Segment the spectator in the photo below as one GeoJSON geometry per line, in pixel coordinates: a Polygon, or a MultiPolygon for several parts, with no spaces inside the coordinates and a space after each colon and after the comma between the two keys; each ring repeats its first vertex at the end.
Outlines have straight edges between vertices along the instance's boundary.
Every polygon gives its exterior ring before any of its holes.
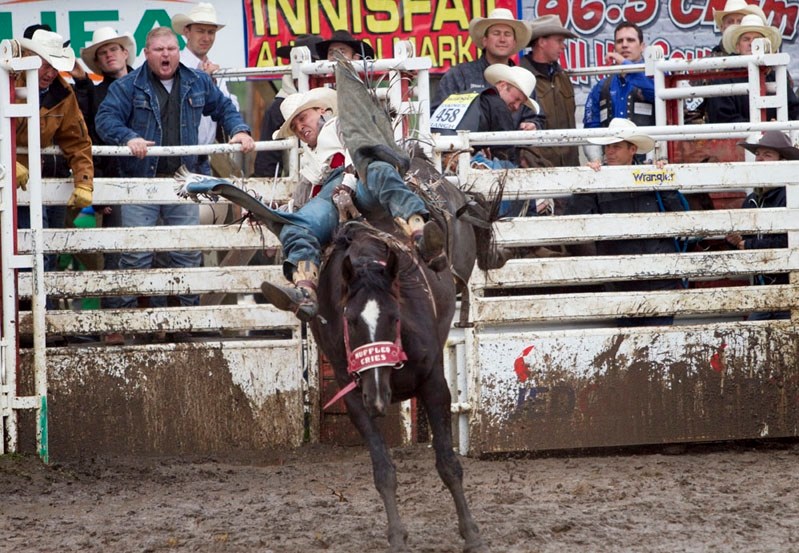
{"type": "MultiPolygon", "coordinates": [[[[571,80],[560,65],[559,61],[566,47],[565,42],[566,38],[576,38],[575,34],[562,26],[557,15],[547,15],[539,18],[530,23],[531,31],[530,52],[521,59],[521,66],[531,72],[536,78],[535,95],[547,116],[544,129],[576,129],[575,112],[575,94],[571,80]]],[[[579,165],[579,152],[577,146],[558,146],[533,149],[534,153],[545,160],[552,166],[558,167],[579,165]]]]}
{"type": "MultiPolygon", "coordinates": [[[[210,76],[221,67],[209,59],[208,54],[215,42],[216,33],[226,25],[218,23],[216,11],[212,4],[201,2],[192,8],[188,14],[176,14],[171,21],[173,30],[179,35],[183,35],[187,46],[180,52],[180,62],[188,68],[201,70],[210,76]]],[[[212,144],[216,142],[226,142],[224,135],[218,134],[217,123],[210,117],[205,115],[201,117],[198,136],[198,144],[212,144]]],[[[226,80],[214,78],[214,82],[225,97],[229,98],[238,111],[239,107],[237,97],[229,92],[226,80]]],[[[212,173],[208,156],[201,156],[204,158],[201,172],[205,174],[212,173]]],[[[224,177],[230,176],[223,173],[224,177]]]]}
{"type": "Polygon", "coordinates": [[[306,144],[319,169],[315,181],[322,185],[322,191],[295,213],[281,215],[292,223],[283,225],[278,235],[284,250],[284,275],[294,286],[283,286],[267,282],[262,285],[263,296],[279,309],[293,311],[302,321],[308,321],[316,315],[318,307],[316,289],[322,249],[329,243],[340,219],[333,201],[340,202],[339,196],[352,199],[361,211],[370,212],[383,209],[415,241],[424,259],[433,266],[440,259],[446,260],[443,253],[444,237],[440,227],[433,221],[426,222],[428,212],[422,200],[407,187],[396,167],[374,157],[386,144],[380,144],[380,133],[375,133],[375,144],[369,147],[369,152],[352,151],[354,166],[368,166],[368,179],[358,180],[350,173],[344,173],[348,153],[338,138],[336,111],[337,95],[335,91],[320,88],[288,97],[281,107],[285,121],[274,138],[285,138],[293,135],[306,144]]]}
{"type": "MultiPolygon", "coordinates": [[[[60,147],[72,175],[74,190],[66,205],[80,209],[91,205],[92,201],[94,171],[89,134],[73,90],[59,74],[60,71],[71,71],[75,63],[74,53],[71,48],[63,46],[63,37],[37,26],[29,29],[30,38],[23,38],[19,40],[23,55],[39,55],[42,64],[38,71],[40,130],[40,144],[42,148],[55,145],[60,147]]],[[[63,228],[66,211],[65,206],[43,206],[43,228],[63,228]]],[[[28,145],[28,119],[21,119],[16,126],[16,145],[22,148],[28,145]]],[[[30,228],[30,211],[26,206],[18,209],[18,223],[20,228],[30,228]]],[[[56,162],[50,163],[42,159],[42,177],[64,176],[56,173],[56,162]]],[[[56,261],[55,256],[49,254],[45,259],[45,270],[54,270],[56,261]]],[[[18,154],[17,161],[27,168],[29,163],[28,155],[18,154]]],[[[25,73],[20,73],[16,86],[24,86],[25,73]]]]}
{"type": "MultiPolygon", "coordinates": [[[[723,10],[713,10],[714,23],[719,33],[723,34],[729,26],[741,24],[743,17],[749,14],[753,14],[760,17],[764,25],[767,23],[767,17],[761,8],[757,5],[746,2],[746,0],[727,0],[723,10]]],[[[718,44],[712,48],[711,55],[718,55],[722,56],[733,52],[726,51],[723,44],[723,40],[720,40],[718,44]]]]}
{"type": "MultiPolygon", "coordinates": [[[[738,145],[755,154],[755,162],[790,160],[799,160],[799,149],[793,146],[788,136],[781,131],[765,131],[756,142],[741,142],[738,145]]],[[[729,233],[726,238],[727,242],[733,247],[743,250],[782,248],[788,248],[788,238],[786,233],[749,236],[743,236],[738,233],[729,233]]],[[[786,192],[784,187],[758,188],[744,200],[742,208],[765,208],[786,207],[786,192]]],[[[760,275],[756,277],[757,282],[763,284],[789,284],[788,274],[760,275]]],[[[749,315],[748,320],[786,319],[791,317],[789,312],[757,312],[749,315]]]]}
{"type": "MultiPolygon", "coordinates": [[[[272,136],[284,122],[280,107],[286,97],[297,92],[296,82],[290,74],[284,74],[282,80],[282,86],[267,110],[262,121],[260,132],[260,140],[272,140],[272,136]]],[[[273,177],[279,174],[279,168],[283,162],[286,152],[276,151],[259,151],[256,156],[254,171],[254,176],[265,177],[273,177]]],[[[277,56],[284,60],[290,60],[290,54],[293,47],[307,47],[310,51],[312,61],[319,61],[319,56],[316,50],[316,46],[322,39],[318,35],[304,34],[298,36],[292,45],[285,45],[276,49],[277,56]]]]}
{"type": "Polygon", "coordinates": [[[368,43],[356,39],[346,30],[335,30],[330,38],[317,43],[316,49],[320,59],[325,59],[331,62],[335,60],[334,53],[339,53],[346,59],[353,60],[374,59],[374,50],[368,43]]]}
{"type": "MultiPolygon", "coordinates": [[[[76,95],[94,145],[105,145],[96,132],[95,118],[100,105],[105,98],[111,84],[118,79],[123,77],[133,70],[132,65],[135,61],[136,49],[135,41],[130,33],[118,34],[112,27],[100,27],[94,31],[91,42],[85,47],[81,49],[80,56],[85,65],[94,73],[103,77],[102,81],[96,86],[77,62],[72,72],[76,95]]],[[[119,165],[121,158],[108,156],[97,156],[94,160],[95,176],[104,178],[121,177],[119,165]]],[[[105,206],[101,208],[94,207],[102,213],[102,227],[121,227],[120,206],[105,206]]],[[[108,252],[103,257],[103,269],[108,270],[118,269],[119,254],[108,252]]],[[[118,345],[124,343],[124,337],[117,332],[104,336],[105,344],[118,345]]],[[[102,298],[102,307],[107,308],[119,308],[118,297],[102,298]]]]}
{"type": "MultiPolygon", "coordinates": [[[[573,195],[570,199],[566,211],[567,215],[623,213],[642,213],[683,210],[677,191],[663,191],[629,192],[611,192],[573,195]]],[[[630,136],[589,139],[591,143],[602,146],[606,165],[611,166],[637,165],[636,155],[647,153],[654,148],[654,141],[651,137],[640,134],[634,134],[630,136]]],[[[601,255],[616,255],[674,253],[677,249],[673,238],[641,238],[627,240],[601,241],[596,244],[596,254],[601,255]]],[[[606,291],[628,292],[679,288],[680,281],[672,279],[664,280],[630,280],[605,284],[606,291]]],[[[621,318],[617,320],[619,327],[659,325],[667,325],[673,323],[673,316],[659,316],[657,317],[645,317],[621,318]]],[[[630,120],[615,118],[609,125],[610,130],[627,131],[637,128],[630,120]]],[[[598,159],[587,163],[595,171],[600,171],[602,164],[598,159]]]]}
{"type": "MultiPolygon", "coordinates": [[[[752,51],[752,42],[759,38],[766,38],[770,44],[772,52],[778,52],[782,39],[779,29],[764,24],[759,15],[750,14],[743,17],[741,24],[729,26],[725,31],[722,40],[724,49],[734,55],[750,55],[752,51]]],[[[705,99],[708,122],[713,123],[750,122],[749,95],[730,95],[719,97],[711,97],[705,99]]],[[[794,92],[792,78],[788,75],[786,86],[788,120],[799,120],[799,99],[794,92]]],[[[748,82],[748,77],[737,77],[715,81],[720,84],[743,83],[748,82]]],[[[777,115],[775,108],[768,108],[764,120],[775,120],[777,115]]],[[[775,82],[777,76],[771,70],[766,76],[766,82],[775,82]]]]}
{"type": "MultiPolygon", "coordinates": [[[[608,127],[612,119],[628,119],[638,126],[655,125],[654,110],[654,83],[652,78],[645,76],[644,71],[640,72],[617,74],[606,77],[598,82],[591,90],[586,103],[583,122],[585,128],[593,128],[608,127]]],[[[646,46],[641,29],[634,23],[623,21],[614,30],[614,51],[608,53],[603,62],[607,65],[629,65],[643,63],[643,56],[646,46]]],[[[599,159],[600,153],[598,149],[588,147],[585,152],[589,160],[599,159]]]]}
{"type": "MultiPolygon", "coordinates": [[[[484,77],[489,86],[480,92],[454,94],[444,100],[431,118],[431,131],[443,134],[453,134],[461,130],[476,132],[496,132],[517,130],[512,116],[524,106],[536,113],[540,110],[537,102],[530,97],[536,86],[536,78],[528,71],[520,67],[514,67],[504,64],[492,64],[484,71],[484,77]]],[[[514,146],[495,146],[491,148],[485,147],[473,158],[473,162],[486,165],[492,169],[519,167],[519,158],[517,150],[514,146]]]]}
{"type": "MultiPolygon", "coordinates": [[[[101,139],[110,144],[128,146],[134,157],[124,159],[119,166],[124,177],[171,178],[182,163],[191,171],[197,172],[201,163],[196,155],[154,158],[147,155],[150,146],[198,145],[200,117],[205,114],[220,123],[231,137],[230,143],[240,144],[244,154],[255,148],[247,126],[233,103],[216,86],[206,73],[193,70],[180,64],[177,38],[169,27],[159,27],[148,33],[144,50],[146,64],[111,85],[96,117],[97,131],[101,139]]],[[[123,227],[153,227],[160,219],[164,225],[198,225],[199,213],[197,204],[157,205],[123,205],[121,216],[123,227]]],[[[135,269],[150,268],[153,260],[153,252],[122,253],[119,264],[121,269],[135,269]]],[[[201,252],[170,252],[170,264],[174,267],[195,267],[200,265],[201,252]]],[[[182,305],[197,305],[198,296],[180,296],[182,305]]],[[[136,307],[136,297],[127,297],[122,300],[123,307],[136,307]]]]}
{"type": "MultiPolygon", "coordinates": [[[[483,50],[482,56],[476,60],[452,66],[441,79],[430,107],[430,112],[434,113],[442,102],[453,94],[475,92],[479,92],[489,86],[483,74],[489,65],[500,64],[514,66],[513,56],[528,43],[531,32],[529,26],[526,22],[515,19],[511,11],[504,8],[497,8],[488,14],[486,18],[476,17],[469,22],[469,33],[472,41],[483,50]]],[[[522,109],[514,118],[514,128],[524,130],[544,129],[545,121],[543,113],[534,114],[529,109],[522,109]]]]}

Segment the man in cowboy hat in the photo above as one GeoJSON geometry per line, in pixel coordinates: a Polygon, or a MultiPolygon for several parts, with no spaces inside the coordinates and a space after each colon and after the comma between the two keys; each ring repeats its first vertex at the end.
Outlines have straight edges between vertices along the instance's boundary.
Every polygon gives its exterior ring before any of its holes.
{"type": "MultiPolygon", "coordinates": [[[[591,90],[587,99],[583,119],[584,128],[594,128],[607,127],[614,118],[629,119],[639,126],[654,125],[654,81],[642,72],[611,75],[599,81],[591,90]]],[[[609,65],[626,65],[643,63],[643,56],[646,46],[641,29],[636,24],[623,20],[614,30],[614,51],[608,53],[604,61],[609,65]]],[[[601,153],[595,148],[586,147],[585,151],[589,159],[598,159],[601,153]]]]}
{"type": "MultiPolygon", "coordinates": [[[[112,83],[96,117],[96,127],[100,138],[113,145],[127,145],[134,157],[124,159],[119,165],[124,177],[172,178],[179,167],[184,164],[190,171],[199,172],[202,161],[195,155],[154,157],[147,154],[150,146],[198,145],[199,119],[206,114],[220,123],[231,137],[230,143],[241,145],[242,153],[254,150],[254,143],[249,134],[249,128],[230,99],[223,95],[206,73],[187,68],[179,62],[178,39],[169,27],[158,27],[148,33],[144,49],[146,63],[123,78],[112,83]]],[[[128,227],[153,226],[160,220],[167,225],[199,225],[198,205],[122,205],[122,225],[128,227]]],[[[121,269],[149,268],[153,260],[153,252],[122,253],[119,265],[121,269]]],[[[170,252],[171,266],[192,267],[200,266],[201,252],[170,252]]],[[[198,296],[181,296],[181,304],[197,305],[198,296]]],[[[136,297],[122,298],[123,307],[135,307],[136,297]]]]}
{"type": "MultiPolygon", "coordinates": [[[[280,107],[286,97],[297,92],[296,83],[291,74],[284,74],[282,80],[282,86],[265,112],[260,129],[260,140],[272,140],[272,136],[281,126],[285,121],[281,112],[280,107]]],[[[278,151],[259,151],[256,155],[254,170],[254,176],[265,177],[273,177],[279,173],[280,167],[284,162],[284,156],[289,153],[278,151]]],[[[292,45],[284,45],[276,48],[276,55],[284,61],[290,60],[291,50],[295,47],[305,47],[309,49],[312,62],[320,59],[316,47],[323,39],[317,35],[309,34],[302,34],[297,37],[292,45]]]]}
{"type": "MultiPolygon", "coordinates": [[[[683,206],[677,192],[673,190],[639,192],[611,192],[571,195],[566,210],[567,215],[622,213],[643,213],[665,211],[683,211],[683,206]]],[[[655,142],[651,137],[636,132],[636,125],[629,120],[616,118],[610,122],[609,129],[618,132],[615,136],[588,139],[591,143],[602,147],[606,166],[636,166],[636,155],[647,153],[654,148],[655,142]]],[[[677,251],[674,238],[650,238],[596,242],[595,249],[597,255],[617,255],[671,253],[677,251]]],[[[609,291],[634,291],[672,289],[680,287],[680,281],[673,279],[655,280],[634,280],[606,283],[605,288],[609,291]]],[[[618,325],[623,327],[632,326],[666,325],[672,323],[673,315],[652,317],[638,317],[617,319],[618,325]]],[[[600,172],[602,164],[599,160],[588,161],[588,167],[600,172]]],[[[581,253],[594,253],[584,249],[581,253]]]]}
{"type": "MultiPolygon", "coordinates": [[[[531,72],[536,78],[535,96],[546,114],[545,129],[576,129],[575,112],[575,93],[570,79],[558,62],[565,49],[565,39],[578,36],[562,25],[557,15],[547,15],[530,22],[531,34],[530,43],[531,51],[522,58],[520,65],[531,72]]],[[[533,151],[555,167],[579,165],[579,152],[577,146],[555,146],[557,147],[534,148],[533,151]]]]}
{"type": "MultiPolygon", "coordinates": [[[[723,9],[719,10],[714,9],[713,14],[715,26],[719,33],[723,35],[727,28],[733,25],[740,25],[744,16],[752,14],[760,17],[763,24],[767,24],[767,16],[759,5],[749,3],[745,0],[727,0],[723,9]]],[[[723,40],[720,40],[718,44],[712,48],[711,55],[727,55],[731,53],[724,49],[723,40]]]]}
{"type": "MultiPolygon", "coordinates": [[[[187,14],[177,14],[171,19],[172,29],[179,35],[183,35],[187,46],[180,52],[180,62],[188,68],[200,70],[212,76],[213,72],[219,70],[220,66],[209,59],[208,54],[215,42],[216,35],[225,25],[218,22],[216,10],[212,4],[201,2],[193,7],[187,14]]],[[[217,130],[217,124],[210,116],[202,116],[200,123],[198,144],[211,144],[219,141],[224,141],[224,137],[218,137],[217,130]]],[[[234,106],[239,110],[239,104],[236,96],[228,91],[226,79],[214,79],[215,83],[224,96],[230,99],[234,106]]],[[[210,175],[210,165],[206,158],[203,162],[203,172],[210,175]]]]}
{"type": "Polygon", "coordinates": [[[337,30],[327,39],[319,42],[316,47],[320,59],[326,59],[334,62],[336,53],[349,60],[374,59],[374,50],[368,43],[356,39],[346,30],[337,30]]]}
{"type": "MultiPolygon", "coordinates": [[[[441,103],[453,94],[473,92],[479,92],[490,85],[483,74],[489,65],[496,64],[515,65],[512,57],[529,42],[530,30],[528,23],[516,19],[510,9],[498,8],[488,14],[486,18],[476,17],[469,22],[470,39],[484,52],[479,59],[459,64],[450,68],[441,79],[430,107],[430,112],[434,113],[441,103]]],[[[515,129],[532,130],[544,128],[545,117],[543,111],[535,114],[529,109],[523,109],[514,115],[515,129]]],[[[535,92],[531,98],[535,99],[535,92]]]]}
{"type": "MultiPolygon", "coordinates": [[[[752,142],[741,142],[737,144],[755,155],[755,162],[771,162],[787,160],[799,160],[799,148],[794,147],[789,137],[781,131],[766,131],[759,135],[758,139],[752,142]]],[[[739,233],[731,233],[726,236],[726,240],[731,246],[741,250],[788,248],[788,237],[786,233],[775,234],[743,236],[739,233]]],[[[786,192],[784,187],[759,188],[745,198],[742,208],[786,208],[786,192]]],[[[748,315],[748,320],[790,319],[790,312],[755,312],[748,315]]],[[[757,281],[762,284],[789,284],[789,275],[785,273],[766,275],[758,275],[757,281]]]]}
{"type": "MultiPolygon", "coordinates": [[[[530,97],[536,86],[536,78],[528,71],[520,67],[514,67],[504,64],[492,64],[484,71],[484,77],[489,85],[481,91],[462,94],[455,94],[444,100],[431,117],[431,131],[446,135],[455,134],[463,129],[474,132],[491,132],[512,131],[517,129],[513,119],[514,114],[525,106],[535,114],[540,110],[537,102],[530,97]]],[[[519,161],[517,149],[512,146],[495,146],[481,150],[480,158],[486,160],[494,169],[518,167],[519,161]]]]}
{"type": "MultiPolygon", "coordinates": [[[[367,161],[368,165],[359,169],[368,171],[369,179],[357,178],[351,173],[346,171],[350,165],[349,153],[339,139],[338,102],[337,93],[330,89],[320,88],[290,96],[280,106],[286,121],[275,134],[276,139],[295,136],[305,144],[301,172],[303,177],[321,186],[321,190],[296,213],[280,213],[281,217],[291,221],[278,231],[284,254],[284,275],[293,285],[285,286],[267,282],[262,283],[262,292],[267,300],[279,309],[293,311],[302,321],[308,321],[316,315],[318,307],[316,289],[322,249],[328,244],[339,221],[339,214],[333,202],[350,205],[353,200],[359,210],[367,214],[385,211],[415,241],[423,259],[435,267],[440,260],[445,261],[443,232],[434,221],[426,221],[430,215],[422,200],[407,187],[396,167],[383,161],[367,161]]],[[[351,216],[359,213],[354,209],[350,209],[351,216]]],[[[361,166],[357,158],[355,165],[361,166]]]]}
{"type": "MultiPolygon", "coordinates": [[[[59,35],[38,26],[29,34],[31,38],[21,38],[19,42],[24,55],[38,55],[42,64],[38,71],[40,115],[40,147],[56,145],[60,147],[71,172],[75,188],[68,202],[69,207],[83,208],[92,204],[94,170],[89,134],[73,90],[59,74],[60,71],[71,71],[76,60],[71,48],[63,46],[65,40],[59,35]]],[[[45,206],[43,213],[44,228],[63,228],[66,210],[63,206],[45,206]]],[[[28,145],[28,119],[21,119],[16,126],[16,146],[24,147],[28,145]]],[[[42,177],[63,176],[56,174],[56,163],[42,159],[42,177]]],[[[19,207],[19,226],[24,229],[30,226],[29,208],[19,207]]],[[[54,256],[45,256],[46,269],[54,268],[55,260],[54,256]]],[[[19,154],[16,160],[28,168],[28,155],[19,154]]],[[[25,73],[18,75],[18,87],[23,84],[25,73]]]]}
{"type": "MultiPolygon", "coordinates": [[[[778,52],[782,41],[780,29],[765,24],[760,16],[755,14],[747,14],[741,20],[741,24],[727,26],[722,38],[722,43],[725,51],[733,55],[751,55],[753,41],[760,38],[765,38],[769,44],[772,52],[778,52]]],[[[712,97],[704,99],[709,123],[750,122],[749,95],[729,95],[722,97],[712,97]]],[[[799,120],[799,101],[793,89],[793,81],[788,73],[786,88],[788,115],[789,120],[799,120]]],[[[713,81],[719,84],[728,84],[748,82],[748,77],[737,77],[713,81]]],[[[777,116],[776,108],[768,108],[766,112],[765,120],[775,120],[777,116]]],[[[776,78],[774,71],[770,71],[766,76],[766,82],[775,82],[776,78]]]]}

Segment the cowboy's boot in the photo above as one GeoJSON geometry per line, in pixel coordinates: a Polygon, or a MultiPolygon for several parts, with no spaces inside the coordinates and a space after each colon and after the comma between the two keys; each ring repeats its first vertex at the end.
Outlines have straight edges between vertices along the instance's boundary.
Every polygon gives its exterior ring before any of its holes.
{"type": "Polygon", "coordinates": [[[310,261],[300,261],[292,277],[293,286],[284,286],[266,282],[262,283],[261,290],[267,301],[280,310],[291,311],[303,322],[308,322],[318,313],[318,303],[316,293],[318,278],[318,267],[310,261]]]}
{"type": "Polygon", "coordinates": [[[420,214],[415,214],[410,217],[406,221],[400,218],[396,218],[395,221],[412,240],[424,262],[435,272],[439,272],[447,268],[448,262],[445,250],[445,237],[444,233],[438,224],[432,220],[425,222],[423,218],[420,214]]]}

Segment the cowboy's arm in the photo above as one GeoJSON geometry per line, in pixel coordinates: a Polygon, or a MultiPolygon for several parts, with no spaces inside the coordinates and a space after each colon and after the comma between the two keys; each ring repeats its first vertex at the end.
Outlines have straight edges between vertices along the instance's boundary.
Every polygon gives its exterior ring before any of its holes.
{"type": "Polygon", "coordinates": [[[106,97],[100,105],[95,118],[96,131],[101,139],[107,144],[123,146],[133,139],[142,137],[128,126],[132,117],[133,103],[132,99],[119,84],[119,80],[110,86],[106,97]]]}
{"type": "MultiPolygon", "coordinates": [[[[654,83],[653,78],[646,76],[644,72],[638,72],[634,73],[630,73],[625,76],[627,80],[633,87],[641,89],[645,100],[648,102],[654,102],[655,98],[654,83]]],[[[634,63],[625,59],[622,65],[630,65],[634,63]]]]}
{"type": "Polygon", "coordinates": [[[74,94],[69,94],[65,101],[61,125],[57,128],[54,138],[56,143],[61,149],[72,171],[75,191],[69,201],[69,205],[74,205],[78,207],[86,207],[91,204],[93,188],[94,169],[91,151],[91,142],[88,131],[74,94]]]}
{"type": "Polygon", "coordinates": [[[208,115],[215,121],[223,126],[226,133],[230,136],[234,136],[241,132],[250,133],[250,128],[244,121],[239,111],[234,103],[226,96],[220,90],[206,74],[201,74],[201,86],[203,87],[206,97],[206,101],[203,107],[203,115],[208,115]]]}

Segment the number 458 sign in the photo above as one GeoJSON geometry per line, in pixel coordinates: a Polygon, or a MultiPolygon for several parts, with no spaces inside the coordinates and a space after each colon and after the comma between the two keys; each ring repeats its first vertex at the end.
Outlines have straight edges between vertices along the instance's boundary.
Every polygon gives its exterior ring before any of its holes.
{"type": "Polygon", "coordinates": [[[478,97],[479,93],[452,94],[441,103],[431,117],[431,127],[437,129],[456,130],[473,101],[478,97]]]}

